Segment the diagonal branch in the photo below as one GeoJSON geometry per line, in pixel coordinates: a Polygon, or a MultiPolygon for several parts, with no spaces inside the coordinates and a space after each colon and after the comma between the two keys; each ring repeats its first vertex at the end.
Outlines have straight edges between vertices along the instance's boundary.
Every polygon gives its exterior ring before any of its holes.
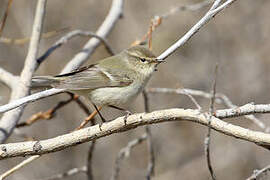
{"type": "Polygon", "coordinates": [[[37,155],[34,155],[36,156],[32,156],[23,161],[9,170],[4,173],[0,175],[0,180],[2,180],[6,178],[8,176],[20,169],[33,161],[39,158],[41,156],[37,155]]]}
{"type": "MultiPolygon", "coordinates": [[[[96,33],[96,35],[104,39],[107,37],[107,36],[111,31],[115,25],[118,19],[122,17],[123,11],[123,0],[113,0],[110,11],[102,24],[99,28],[96,33]]],[[[78,68],[85,62],[86,62],[89,57],[101,42],[101,40],[96,38],[91,38],[86,44],[83,48],[83,52],[76,54],[74,58],[70,61],[62,71],[61,73],[66,73],[78,68]]]]}
{"type": "Polygon", "coordinates": [[[205,25],[220,12],[231,5],[232,3],[236,1],[237,0],[227,0],[227,1],[215,9],[213,10],[209,10],[201,19],[201,20],[196,23],[188,32],[175,43],[171,46],[158,57],[158,59],[165,59],[173,53],[179,48],[181,47],[194,35],[205,25]]]}

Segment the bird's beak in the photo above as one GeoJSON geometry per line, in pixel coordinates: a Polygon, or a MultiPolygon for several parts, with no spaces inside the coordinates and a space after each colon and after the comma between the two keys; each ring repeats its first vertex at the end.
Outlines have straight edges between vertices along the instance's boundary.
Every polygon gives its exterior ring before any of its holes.
{"type": "Polygon", "coordinates": [[[154,58],[154,62],[158,64],[165,62],[165,60],[156,58],[155,60],[154,58]]]}

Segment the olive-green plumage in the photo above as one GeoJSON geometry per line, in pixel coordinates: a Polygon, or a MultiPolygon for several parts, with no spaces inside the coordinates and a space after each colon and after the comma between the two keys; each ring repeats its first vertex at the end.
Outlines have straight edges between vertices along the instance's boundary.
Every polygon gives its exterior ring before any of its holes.
{"type": "Polygon", "coordinates": [[[154,71],[156,67],[161,61],[156,59],[152,52],[146,48],[141,46],[135,46],[130,48],[129,48],[114,56],[109,57],[99,61],[97,64],[93,64],[73,72],[52,77],[50,76],[36,77],[33,79],[43,81],[43,83],[56,88],[65,89],[71,92],[76,93],[85,97],[95,104],[100,106],[107,105],[111,105],[118,106],[126,103],[138,95],[148,81],[151,75],[154,71]]]}

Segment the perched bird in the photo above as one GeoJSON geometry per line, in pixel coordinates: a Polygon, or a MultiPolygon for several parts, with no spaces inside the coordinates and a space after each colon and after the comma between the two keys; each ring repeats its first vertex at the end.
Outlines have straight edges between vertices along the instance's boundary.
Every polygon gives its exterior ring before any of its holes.
{"type": "Polygon", "coordinates": [[[38,81],[56,88],[64,89],[68,91],[84,97],[94,104],[97,111],[99,112],[97,107],[110,106],[122,110],[121,106],[128,103],[141,92],[153,73],[156,69],[157,65],[163,61],[156,58],[154,54],[148,49],[142,46],[135,46],[122,51],[116,55],[100,60],[97,64],[93,64],[79,69],[70,73],[53,76],[44,76],[34,77],[32,81],[38,81]]]}

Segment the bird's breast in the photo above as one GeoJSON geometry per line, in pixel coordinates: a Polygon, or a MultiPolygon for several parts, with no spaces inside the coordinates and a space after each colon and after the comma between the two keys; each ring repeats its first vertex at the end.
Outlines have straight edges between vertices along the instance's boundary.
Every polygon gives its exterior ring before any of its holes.
{"type": "Polygon", "coordinates": [[[147,82],[149,78],[147,79],[146,79],[142,82],[138,80],[127,86],[123,87],[115,87],[99,88],[94,90],[90,92],[88,96],[91,102],[100,106],[106,105],[110,105],[119,106],[124,105],[133,100],[142,90],[147,82]]]}

